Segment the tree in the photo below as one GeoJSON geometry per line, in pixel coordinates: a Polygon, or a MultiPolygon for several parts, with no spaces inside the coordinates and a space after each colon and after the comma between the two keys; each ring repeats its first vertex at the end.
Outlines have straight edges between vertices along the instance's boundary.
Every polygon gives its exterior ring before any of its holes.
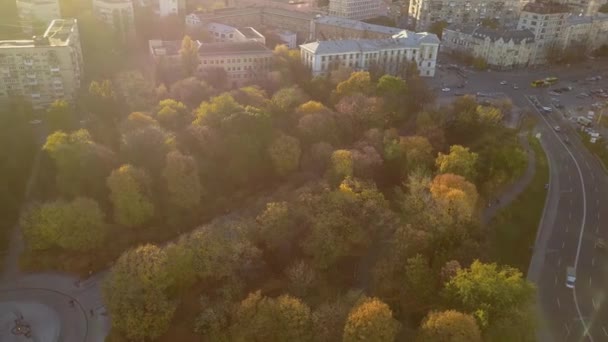
{"type": "Polygon", "coordinates": [[[349,177],[353,175],[353,160],[352,153],[347,150],[337,150],[332,153],[331,160],[331,167],[330,171],[333,178],[339,182],[341,182],[344,178],[349,177]]]}
{"type": "Polygon", "coordinates": [[[202,190],[199,178],[198,169],[195,160],[190,156],[182,154],[178,151],[172,151],[166,155],[165,167],[163,171],[163,176],[166,182],[169,197],[168,200],[171,205],[181,210],[195,210],[199,205],[201,200],[202,190]]]}
{"type": "Polygon", "coordinates": [[[345,81],[339,83],[336,88],[336,94],[339,98],[350,95],[360,94],[367,95],[373,90],[373,86],[371,80],[370,73],[365,71],[360,71],[356,72],[353,72],[349,78],[345,81]]]}
{"type": "Polygon", "coordinates": [[[63,100],[56,100],[48,107],[47,112],[47,120],[49,127],[49,131],[52,132],[59,130],[69,131],[74,124],[74,119],[72,110],[70,106],[67,101],[63,100]]]}
{"type": "Polygon", "coordinates": [[[474,59],[473,57],[472,66],[477,70],[485,70],[489,67],[488,66],[486,59],[482,57],[475,57],[474,59]]]}
{"type": "Polygon", "coordinates": [[[419,330],[418,336],[416,340],[420,342],[482,342],[481,333],[474,318],[470,315],[461,313],[453,310],[448,310],[441,312],[430,312],[423,322],[419,330]]]}
{"type": "Polygon", "coordinates": [[[599,7],[598,12],[603,13],[608,13],[608,4],[604,4],[599,7]]]}
{"type": "Polygon", "coordinates": [[[174,147],[172,137],[166,134],[161,128],[156,125],[149,125],[138,129],[126,130],[122,137],[120,148],[121,153],[125,162],[130,162],[135,166],[144,168],[156,177],[162,169],[165,161],[166,154],[174,147]]]}
{"type": "MultiPolygon", "coordinates": [[[[201,70],[200,77],[203,79],[216,90],[225,90],[229,87],[228,80],[228,75],[226,71],[223,67],[206,67],[201,70]]],[[[233,88],[235,84],[233,83],[233,88]]]]}
{"type": "Polygon", "coordinates": [[[431,183],[430,187],[430,191],[435,202],[439,204],[456,222],[471,221],[475,212],[478,196],[475,186],[467,181],[461,176],[447,173],[436,176],[431,183]]]}
{"type": "Polygon", "coordinates": [[[388,305],[375,298],[371,298],[363,301],[359,304],[349,313],[344,329],[343,342],[361,341],[388,342],[394,341],[400,328],[400,323],[393,318],[391,310],[388,305]]]}
{"type": "Polygon", "coordinates": [[[304,298],[308,293],[310,291],[315,280],[315,270],[308,264],[302,260],[299,260],[291,265],[285,272],[289,282],[288,286],[290,293],[299,298],[304,298]]]}
{"type": "Polygon", "coordinates": [[[111,173],[107,180],[108,186],[111,192],[110,199],[113,205],[114,217],[117,223],[129,227],[139,226],[147,222],[154,215],[154,205],[149,197],[147,188],[148,178],[144,171],[127,164],[122,166],[111,173]]]}
{"type": "Polygon", "coordinates": [[[132,70],[128,71],[124,71],[117,74],[114,78],[114,82],[117,91],[125,100],[131,112],[136,111],[147,110],[153,105],[155,97],[154,96],[154,84],[145,78],[140,71],[132,70]]]}
{"type": "Polygon", "coordinates": [[[196,117],[195,123],[199,125],[204,125],[217,126],[225,118],[238,112],[244,111],[244,107],[237,103],[229,93],[225,93],[212,98],[207,102],[203,102],[196,111],[196,117]]]}
{"type": "Polygon", "coordinates": [[[271,202],[266,204],[266,208],[256,219],[259,229],[258,240],[264,243],[267,248],[271,250],[276,250],[283,246],[290,246],[294,240],[298,231],[295,227],[295,223],[293,215],[290,211],[288,202],[271,202]]]}
{"type": "Polygon", "coordinates": [[[189,108],[194,108],[200,105],[204,101],[214,94],[214,89],[205,82],[194,77],[188,77],[175,82],[176,83],[171,84],[169,92],[170,94],[170,98],[183,103],[189,108]]]}
{"type": "Polygon", "coordinates": [[[401,299],[407,302],[402,304],[402,305],[412,311],[422,310],[430,305],[433,301],[436,295],[437,285],[437,277],[434,271],[430,268],[428,259],[419,254],[415,256],[407,259],[405,271],[405,298],[401,299]]]}
{"type": "Polygon", "coordinates": [[[88,92],[85,101],[87,109],[101,122],[108,125],[118,122],[124,114],[124,103],[119,97],[116,91],[113,83],[109,80],[105,80],[101,82],[92,81],[89,86],[88,92]]]}
{"type": "Polygon", "coordinates": [[[77,198],[70,202],[66,202],[61,200],[45,203],[28,211],[21,220],[21,224],[28,248],[32,250],[41,250],[56,247],[74,251],[87,251],[99,247],[105,238],[107,230],[104,220],[104,215],[97,203],[93,199],[83,198],[77,198]]]}
{"type": "Polygon", "coordinates": [[[330,302],[324,303],[318,306],[312,314],[314,337],[314,341],[323,342],[333,342],[342,340],[344,328],[348,315],[353,306],[359,302],[368,298],[358,291],[352,290],[343,295],[340,295],[330,302]]]}
{"type": "Polygon", "coordinates": [[[185,127],[192,122],[193,118],[186,106],[181,102],[171,99],[165,99],[159,102],[156,113],[156,117],[159,122],[165,129],[177,131],[185,127]]]}
{"type": "Polygon", "coordinates": [[[240,88],[231,92],[231,94],[236,101],[243,106],[252,106],[258,108],[263,108],[267,106],[269,100],[266,91],[258,86],[254,85],[240,88]]]}
{"type": "Polygon", "coordinates": [[[165,293],[170,283],[167,274],[167,256],[161,248],[151,245],[144,245],[126,252],[116,261],[103,285],[103,296],[105,304],[112,313],[111,317],[113,329],[117,329],[122,335],[131,340],[138,340],[155,339],[159,337],[167,330],[175,312],[175,304],[168,299],[165,293]]]}
{"type": "Polygon", "coordinates": [[[268,152],[277,174],[281,176],[285,176],[292,172],[297,170],[299,166],[301,151],[298,139],[287,135],[280,135],[269,147],[268,152]]]}
{"type": "Polygon", "coordinates": [[[309,308],[298,299],[285,295],[275,298],[271,298],[263,297],[259,291],[250,294],[246,299],[241,302],[236,310],[235,318],[235,322],[233,326],[234,338],[235,341],[292,341],[296,342],[311,341],[312,336],[311,329],[311,313],[309,308]]]}
{"type": "Polygon", "coordinates": [[[438,168],[439,173],[451,173],[463,176],[468,180],[473,181],[475,180],[477,175],[476,166],[478,154],[473,152],[470,152],[469,149],[459,145],[450,146],[450,153],[448,154],[439,153],[436,161],[436,165],[438,168]]]}
{"type": "Polygon", "coordinates": [[[43,149],[51,158],[54,162],[56,169],[56,185],[62,195],[68,196],[87,195],[99,199],[105,194],[104,189],[104,179],[108,175],[114,164],[114,157],[113,152],[108,149],[93,142],[90,135],[87,130],[82,129],[68,134],[58,131],[48,136],[43,149]]]}
{"type": "Polygon", "coordinates": [[[283,117],[287,115],[292,113],[295,109],[297,107],[306,101],[307,98],[305,93],[297,86],[283,88],[276,92],[272,97],[270,101],[270,105],[271,111],[275,116],[279,117],[283,117]]]}
{"type": "MultiPolygon", "coordinates": [[[[459,311],[472,314],[477,321],[482,330],[486,330],[494,324],[510,318],[514,318],[524,313],[530,314],[529,308],[534,298],[534,287],[523,278],[521,272],[511,267],[505,266],[501,267],[496,264],[484,264],[475,260],[468,269],[461,270],[446,285],[443,292],[443,297],[448,305],[459,311]]],[[[522,326],[512,326],[511,329],[515,331],[522,328],[522,326]]],[[[533,322],[531,314],[526,320],[533,322]]],[[[525,331],[524,336],[532,331],[525,331]]],[[[530,328],[528,323],[525,328],[530,328]]]]}
{"type": "Polygon", "coordinates": [[[406,119],[407,111],[407,86],[404,80],[398,77],[387,75],[383,75],[378,81],[376,88],[376,93],[384,99],[384,109],[391,113],[391,119],[395,121],[400,121],[406,119]]]}
{"type": "Polygon", "coordinates": [[[440,275],[440,279],[442,284],[444,284],[450,281],[453,277],[457,275],[458,273],[462,268],[460,264],[457,260],[450,260],[441,268],[440,275]]]}
{"type": "Polygon", "coordinates": [[[179,51],[183,73],[185,77],[189,77],[193,76],[197,68],[199,63],[198,52],[198,47],[196,42],[186,35],[182,41],[181,48],[179,51]]]}
{"type": "Polygon", "coordinates": [[[432,23],[427,30],[428,32],[436,34],[439,39],[443,38],[442,37],[443,30],[448,26],[448,22],[441,20],[443,21],[437,21],[432,23]]]}

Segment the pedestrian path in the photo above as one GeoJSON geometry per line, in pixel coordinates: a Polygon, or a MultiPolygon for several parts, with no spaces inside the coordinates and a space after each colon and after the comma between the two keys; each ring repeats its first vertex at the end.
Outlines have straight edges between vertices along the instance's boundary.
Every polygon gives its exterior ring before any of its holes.
{"type": "Polygon", "coordinates": [[[525,190],[532,180],[534,176],[536,168],[536,157],[533,149],[530,147],[528,139],[528,132],[523,132],[518,135],[520,143],[527,153],[528,161],[526,169],[521,177],[504,191],[497,200],[499,202],[492,201],[491,206],[486,207],[482,215],[482,222],[484,225],[490,222],[491,219],[502,209],[507,206],[512,202],[525,190]]]}

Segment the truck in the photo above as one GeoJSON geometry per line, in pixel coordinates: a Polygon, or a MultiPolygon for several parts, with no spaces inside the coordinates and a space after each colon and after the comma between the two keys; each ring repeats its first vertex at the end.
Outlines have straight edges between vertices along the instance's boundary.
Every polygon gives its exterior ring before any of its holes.
{"type": "Polygon", "coordinates": [[[577,119],[577,123],[583,125],[583,126],[587,126],[591,125],[592,121],[588,118],[587,117],[579,116],[577,119]]]}

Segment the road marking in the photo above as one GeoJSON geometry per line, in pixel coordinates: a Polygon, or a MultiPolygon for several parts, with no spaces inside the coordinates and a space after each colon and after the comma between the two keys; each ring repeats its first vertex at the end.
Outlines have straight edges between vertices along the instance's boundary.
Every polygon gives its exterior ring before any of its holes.
{"type": "Polygon", "coordinates": [[[569,179],[570,182],[571,180],[571,175],[568,175],[569,179]]]}
{"type": "Polygon", "coordinates": [[[572,207],[573,202],[572,198],[571,200],[570,198],[569,202],[572,207]]]}
{"type": "Polygon", "coordinates": [[[585,160],[585,163],[588,168],[590,168],[590,165],[589,165],[587,160],[585,160]]]}
{"type": "Polygon", "coordinates": [[[608,333],[606,329],[604,329],[606,328],[602,326],[602,329],[605,335],[608,336],[608,333]]]}
{"type": "Polygon", "coordinates": [[[565,231],[566,233],[569,232],[569,228],[567,225],[565,231]]]}
{"type": "Polygon", "coordinates": [[[599,192],[597,185],[595,188],[595,192],[599,192]]]}
{"type": "Polygon", "coordinates": [[[554,280],[554,285],[557,286],[558,279],[557,278],[557,274],[554,279],[555,281],[554,280]]]}
{"type": "Polygon", "coordinates": [[[565,241],[563,241],[562,246],[562,250],[565,246],[565,241]]]}
{"type": "Polygon", "coordinates": [[[598,308],[598,304],[595,299],[596,298],[592,298],[592,303],[594,310],[597,310],[598,308]]]}
{"type": "Polygon", "coordinates": [[[570,211],[569,216],[570,221],[572,218],[572,214],[570,211]]]}
{"type": "Polygon", "coordinates": [[[591,174],[592,181],[593,180],[595,179],[594,174],[591,174]]]}
{"type": "Polygon", "coordinates": [[[598,212],[597,215],[598,221],[600,217],[600,212],[598,212]]]}
{"type": "MultiPolygon", "coordinates": [[[[585,227],[586,221],[587,203],[585,184],[581,168],[573,153],[568,147],[560,138],[556,131],[550,130],[558,141],[568,153],[572,159],[576,167],[579,177],[583,201],[583,213],[577,248],[574,263],[574,267],[575,275],[577,270],[585,227]]],[[[576,310],[578,316],[581,320],[585,333],[588,333],[588,327],[586,323],[582,318],[583,318],[576,294],[576,288],[575,286],[572,292],[576,310]]],[[[535,106],[534,107],[536,112],[549,128],[552,128],[545,116],[541,114],[535,106]]],[[[594,342],[593,336],[589,335],[588,337],[590,342],[594,342]]],[[[532,102],[528,97],[528,101],[534,106],[532,102]]],[[[598,191],[596,185],[596,192],[598,191]]]]}
{"type": "Polygon", "coordinates": [[[569,329],[567,324],[565,323],[564,322],[565,329],[566,327],[567,335],[568,337],[570,334],[570,329],[569,329]]]}
{"type": "Polygon", "coordinates": [[[561,308],[561,304],[559,298],[556,298],[557,302],[558,308],[561,308]]]}
{"type": "Polygon", "coordinates": [[[592,278],[590,275],[589,282],[589,286],[591,287],[592,282],[592,278]]]}

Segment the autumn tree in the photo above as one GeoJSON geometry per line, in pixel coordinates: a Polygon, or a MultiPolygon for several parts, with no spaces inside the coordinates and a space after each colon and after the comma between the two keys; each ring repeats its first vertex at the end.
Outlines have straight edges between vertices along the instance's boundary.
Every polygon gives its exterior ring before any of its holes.
{"type": "Polygon", "coordinates": [[[418,333],[416,341],[421,342],[481,342],[482,339],[480,330],[475,320],[471,315],[465,314],[452,310],[438,312],[430,312],[422,323],[418,333]]]}
{"type": "Polygon", "coordinates": [[[122,119],[123,115],[125,115],[125,106],[124,101],[120,98],[119,94],[116,90],[114,84],[109,80],[105,80],[101,82],[92,81],[89,86],[88,92],[85,97],[85,104],[88,110],[93,113],[94,118],[108,127],[122,119]]]}
{"type": "Polygon", "coordinates": [[[166,155],[174,146],[172,137],[161,128],[156,120],[147,115],[139,113],[132,113],[123,124],[123,132],[120,147],[120,151],[124,161],[145,169],[150,173],[157,176],[164,164],[166,155]]]}
{"type": "Polygon", "coordinates": [[[439,173],[451,173],[465,177],[468,181],[475,181],[477,174],[476,165],[478,157],[478,153],[470,152],[469,148],[458,145],[452,145],[449,154],[444,154],[440,152],[436,160],[436,165],[438,169],[439,173]]]}
{"type": "Polygon", "coordinates": [[[353,175],[353,160],[352,153],[347,150],[337,150],[332,153],[331,159],[331,169],[330,167],[331,177],[340,182],[345,178],[353,175]]]}
{"type": "Polygon", "coordinates": [[[290,293],[299,298],[305,298],[311,289],[314,283],[316,277],[316,273],[314,269],[309,264],[302,260],[300,260],[295,262],[286,269],[285,274],[289,282],[288,288],[290,293]]]}
{"type": "Polygon", "coordinates": [[[114,217],[117,223],[129,227],[139,226],[147,222],[154,215],[154,205],[149,197],[148,178],[144,171],[127,164],[122,166],[111,173],[107,180],[107,184],[111,192],[110,197],[113,207],[114,217]]]}
{"type": "Polygon", "coordinates": [[[443,293],[443,297],[447,305],[461,312],[473,315],[482,330],[486,332],[498,328],[507,336],[517,337],[524,335],[524,339],[516,338],[515,340],[525,340],[534,335],[534,324],[533,313],[530,309],[534,299],[534,287],[523,278],[520,271],[508,266],[499,266],[495,264],[486,264],[476,261],[471,264],[470,268],[459,271],[445,286],[443,293]],[[507,328],[504,323],[509,321],[514,324],[507,328]]]}
{"type": "Polygon", "coordinates": [[[166,182],[169,197],[168,198],[169,203],[179,209],[184,211],[193,210],[197,208],[201,201],[202,189],[199,179],[198,169],[195,160],[191,156],[185,155],[177,151],[172,151],[166,155],[165,167],[163,171],[163,176],[166,182]]]}
{"type": "Polygon", "coordinates": [[[359,291],[351,290],[344,294],[338,296],[331,301],[319,305],[314,311],[312,315],[314,337],[314,341],[323,342],[333,342],[342,340],[345,325],[349,314],[354,305],[368,298],[359,291]]]}
{"type": "Polygon", "coordinates": [[[185,77],[189,77],[193,76],[195,72],[199,62],[198,53],[198,47],[196,42],[186,35],[183,39],[181,44],[181,48],[179,52],[180,56],[183,73],[185,77]]]}
{"type": "Polygon", "coordinates": [[[132,70],[119,72],[114,78],[114,82],[116,90],[125,101],[131,111],[137,111],[146,110],[153,105],[155,98],[154,93],[155,91],[154,84],[145,78],[140,71],[132,70]]]}
{"type": "Polygon", "coordinates": [[[104,213],[93,199],[79,197],[70,202],[59,200],[45,203],[29,210],[21,219],[21,225],[29,250],[41,250],[56,247],[74,251],[87,251],[99,247],[106,237],[107,229],[104,219],[104,213]]]}
{"type": "Polygon", "coordinates": [[[73,113],[72,109],[67,101],[63,100],[56,100],[48,107],[47,112],[47,120],[49,131],[52,132],[59,130],[69,131],[74,125],[74,120],[73,113]]]}
{"type": "Polygon", "coordinates": [[[178,101],[171,99],[166,99],[159,102],[156,113],[156,117],[159,123],[166,129],[176,131],[190,124],[193,118],[185,105],[178,101]]]}
{"type": "Polygon", "coordinates": [[[167,330],[175,312],[175,304],[170,301],[165,292],[170,284],[167,274],[167,256],[161,248],[153,245],[144,245],[126,252],[117,260],[103,284],[103,296],[106,306],[112,313],[111,317],[113,329],[117,329],[123,336],[131,340],[138,340],[155,339],[161,336],[167,330]]]}
{"type": "Polygon", "coordinates": [[[183,103],[189,108],[195,108],[215,94],[214,89],[207,83],[194,77],[189,77],[180,80],[170,85],[169,94],[170,98],[183,103]]]}
{"type": "Polygon", "coordinates": [[[430,191],[435,202],[451,217],[457,222],[461,222],[471,220],[475,212],[478,196],[477,191],[474,185],[464,179],[462,176],[447,173],[436,176],[431,183],[430,187],[430,191]]]}
{"type": "Polygon", "coordinates": [[[389,342],[394,341],[400,328],[400,323],[393,318],[392,312],[388,305],[376,298],[364,300],[351,310],[348,316],[344,329],[343,342],[359,341],[389,342]]]}
{"type": "Polygon", "coordinates": [[[292,172],[297,170],[299,166],[301,151],[298,139],[284,134],[277,137],[269,147],[268,152],[277,174],[281,176],[285,176],[292,172]]]}
{"type": "Polygon", "coordinates": [[[290,210],[290,205],[286,202],[271,202],[266,204],[265,210],[258,215],[256,219],[259,229],[257,236],[259,241],[264,243],[267,248],[271,250],[276,250],[283,246],[290,246],[298,233],[295,220],[290,210]]]}
{"type": "Polygon", "coordinates": [[[258,86],[254,85],[240,88],[231,92],[231,96],[240,104],[244,106],[252,106],[258,108],[263,108],[267,106],[269,100],[266,91],[258,86]]]}
{"type": "Polygon", "coordinates": [[[285,295],[275,298],[270,298],[262,296],[259,290],[251,294],[238,305],[234,319],[233,332],[235,341],[292,341],[296,342],[311,341],[312,336],[311,327],[311,313],[309,307],[298,299],[285,295]]]}
{"type": "Polygon", "coordinates": [[[225,118],[231,115],[244,110],[244,107],[237,103],[229,93],[225,93],[212,98],[207,102],[203,102],[196,111],[196,117],[195,123],[202,125],[206,125],[217,126],[225,118]]]}
{"type": "Polygon", "coordinates": [[[273,114],[278,117],[284,117],[289,114],[293,112],[296,108],[307,100],[306,94],[297,86],[293,86],[284,88],[283,88],[276,92],[272,97],[270,101],[270,109],[273,114]]]}
{"type": "Polygon", "coordinates": [[[98,199],[105,194],[104,187],[104,180],[111,170],[115,162],[115,157],[112,151],[92,141],[90,134],[87,130],[82,129],[69,134],[59,131],[55,132],[48,136],[43,148],[48,154],[54,162],[56,169],[56,185],[61,194],[68,196],[87,195],[98,199]]]}
{"type": "Polygon", "coordinates": [[[353,72],[348,79],[338,84],[335,91],[336,96],[339,98],[346,96],[357,94],[361,94],[365,95],[369,94],[373,89],[370,73],[365,71],[359,71],[357,72],[353,72]]]}

